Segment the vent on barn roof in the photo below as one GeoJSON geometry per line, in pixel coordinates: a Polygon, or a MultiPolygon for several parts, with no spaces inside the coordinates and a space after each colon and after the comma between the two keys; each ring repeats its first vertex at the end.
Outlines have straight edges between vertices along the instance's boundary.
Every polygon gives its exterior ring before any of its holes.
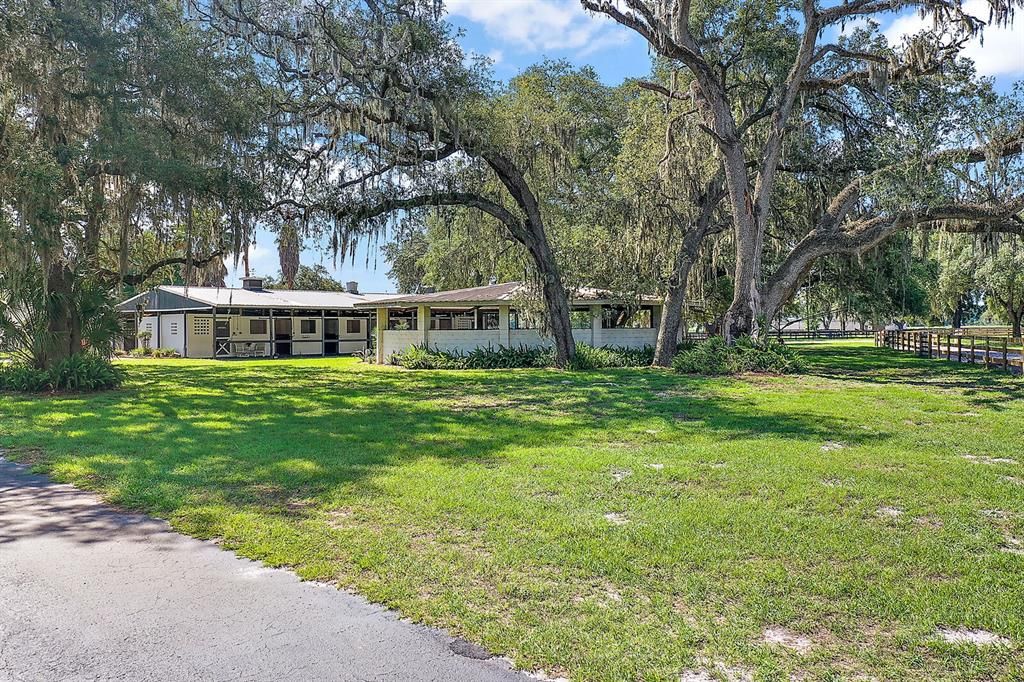
{"type": "Polygon", "coordinates": [[[242,279],[242,288],[248,290],[263,290],[264,282],[263,278],[253,277],[246,277],[242,279]]]}
{"type": "Polygon", "coordinates": [[[354,281],[348,281],[345,285],[346,292],[352,294],[359,294],[358,287],[358,282],[354,281]]]}

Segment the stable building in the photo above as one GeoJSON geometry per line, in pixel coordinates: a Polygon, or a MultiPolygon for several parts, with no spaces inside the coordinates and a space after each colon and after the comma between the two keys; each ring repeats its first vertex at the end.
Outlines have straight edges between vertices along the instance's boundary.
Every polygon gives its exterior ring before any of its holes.
{"type": "Polygon", "coordinates": [[[262,278],[244,278],[242,288],[166,286],[162,285],[125,301],[117,307],[124,319],[123,350],[130,350],[138,345],[139,332],[148,332],[147,344],[153,348],[171,348],[183,357],[196,358],[267,357],[278,356],[323,356],[362,353],[369,347],[373,326],[374,310],[355,309],[355,304],[371,302],[386,295],[359,293],[356,282],[349,282],[344,292],[264,289],[262,278]]]}
{"type": "MultiPolygon", "coordinates": [[[[552,340],[542,335],[536,319],[526,308],[528,289],[521,281],[447,291],[412,294],[362,294],[352,281],[343,292],[264,289],[260,278],[244,278],[242,288],[159,286],[118,305],[125,321],[124,350],[137,347],[139,332],[148,332],[147,344],[153,348],[171,348],[185,358],[213,358],[360,355],[373,348],[377,362],[385,363],[395,354],[416,345],[453,353],[467,353],[477,348],[551,346],[552,340]]],[[[663,301],[651,295],[629,300],[600,289],[580,288],[570,293],[571,319],[575,342],[591,345],[637,348],[655,345],[663,301]]]]}

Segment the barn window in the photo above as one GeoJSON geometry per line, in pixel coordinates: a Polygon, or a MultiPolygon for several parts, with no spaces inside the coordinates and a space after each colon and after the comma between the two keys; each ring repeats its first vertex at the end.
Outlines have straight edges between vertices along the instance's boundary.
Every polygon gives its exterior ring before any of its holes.
{"type": "Polygon", "coordinates": [[[346,322],[346,334],[359,334],[361,330],[361,325],[360,320],[356,319],[347,319],[346,322]]]}
{"type": "Polygon", "coordinates": [[[193,318],[193,333],[198,336],[209,336],[212,331],[212,320],[209,318],[193,318]]]}
{"type": "Polygon", "coordinates": [[[266,335],[268,332],[268,324],[267,320],[259,319],[251,319],[249,322],[249,331],[250,335],[266,335]]]}
{"type": "Polygon", "coordinates": [[[300,321],[300,333],[305,334],[316,334],[316,320],[311,320],[305,319],[300,321]]]}

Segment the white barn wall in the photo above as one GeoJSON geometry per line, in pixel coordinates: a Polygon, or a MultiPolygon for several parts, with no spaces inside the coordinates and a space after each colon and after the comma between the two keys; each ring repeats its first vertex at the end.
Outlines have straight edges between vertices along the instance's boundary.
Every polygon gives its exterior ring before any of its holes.
{"type": "Polygon", "coordinates": [[[601,345],[635,348],[641,348],[647,346],[655,346],[657,339],[657,328],[617,328],[615,329],[601,329],[601,345]]]}
{"type": "Polygon", "coordinates": [[[291,345],[291,353],[296,356],[307,355],[322,355],[323,350],[322,345],[319,341],[293,341],[291,345]]]}
{"type": "Polygon", "coordinates": [[[339,354],[349,354],[360,353],[366,350],[367,346],[365,339],[361,339],[357,341],[349,340],[351,341],[341,340],[338,342],[339,354]]]}
{"type": "MultiPolygon", "coordinates": [[[[154,315],[152,316],[145,316],[141,318],[138,327],[138,334],[147,330],[150,334],[150,338],[145,344],[152,348],[156,347],[158,342],[159,324],[159,317],[154,315]]],[[[140,340],[139,346],[143,345],[140,340]]]]}
{"type": "MultiPolygon", "coordinates": [[[[510,346],[514,347],[518,347],[522,346],[530,348],[539,347],[549,347],[553,345],[553,340],[548,337],[542,337],[539,330],[531,329],[520,329],[518,330],[510,330],[510,346]]],[[[573,329],[572,332],[575,343],[592,344],[592,330],[588,328],[586,329],[573,329]]]]}
{"type": "Polygon", "coordinates": [[[430,348],[445,352],[465,354],[477,348],[485,348],[490,346],[496,349],[501,343],[500,330],[430,330],[428,334],[428,344],[430,348]]]}
{"type": "Polygon", "coordinates": [[[158,340],[156,338],[150,342],[156,347],[172,349],[182,356],[185,356],[185,315],[183,314],[164,314],[160,315],[159,324],[159,333],[158,344],[154,343],[158,340]]]}
{"type": "Polygon", "coordinates": [[[383,356],[385,363],[389,360],[391,356],[398,352],[404,351],[411,346],[421,343],[421,332],[417,330],[406,331],[390,330],[383,330],[383,356]]]}

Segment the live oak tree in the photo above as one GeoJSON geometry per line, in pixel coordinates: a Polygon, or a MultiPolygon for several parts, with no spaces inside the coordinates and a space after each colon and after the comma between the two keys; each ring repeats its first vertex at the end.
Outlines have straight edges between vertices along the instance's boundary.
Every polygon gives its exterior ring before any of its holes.
{"type": "Polygon", "coordinates": [[[24,0],[7,4],[0,20],[0,215],[0,268],[5,274],[0,293],[5,321],[32,316],[32,362],[46,368],[83,349],[83,343],[109,340],[110,329],[96,330],[98,306],[110,312],[109,293],[122,286],[137,286],[169,266],[184,266],[188,280],[192,269],[217,260],[244,231],[247,198],[256,195],[256,183],[241,170],[246,141],[250,139],[253,113],[261,108],[249,93],[249,65],[220,55],[208,38],[183,19],[179,3],[168,0],[70,0],[60,3],[24,0]],[[216,220],[195,220],[196,213],[215,206],[216,220]]]}
{"type": "Polygon", "coordinates": [[[485,65],[467,58],[444,23],[440,4],[431,0],[337,0],[315,3],[218,1],[198,4],[192,9],[229,40],[245,45],[268,67],[283,98],[276,104],[270,145],[279,151],[283,174],[273,207],[286,205],[298,211],[306,229],[323,231],[336,252],[351,253],[358,239],[381,235],[398,216],[438,206],[469,206],[499,222],[526,251],[545,307],[559,365],[569,364],[574,355],[567,293],[550,241],[532,167],[558,154],[551,141],[559,132],[551,129],[547,138],[527,139],[519,134],[531,121],[517,121],[513,128],[501,127],[501,93],[489,79],[485,65]]]}
{"type": "Polygon", "coordinates": [[[990,0],[990,17],[971,17],[957,0],[853,0],[825,5],[812,0],[799,3],[730,1],[692,4],[691,0],[580,0],[585,9],[608,16],[644,37],[658,55],[688,74],[687,90],[669,90],[666,96],[691,105],[704,131],[722,154],[735,245],[735,294],[724,323],[727,339],[757,332],[791,296],[816,260],[833,253],[861,254],[901,229],[938,225],[965,230],[1020,230],[1021,195],[991,196],[951,180],[1021,150],[1021,130],[983,138],[983,144],[961,145],[954,134],[933,139],[928,147],[903,148],[900,140],[885,137],[891,114],[889,92],[903,93],[917,82],[943,78],[968,40],[982,32],[988,20],[996,24],[1009,24],[1020,0],[990,0]],[[805,183],[824,173],[832,192],[821,198],[815,222],[766,270],[766,242],[782,177],[794,170],[805,183]],[[847,24],[910,9],[932,19],[936,28],[891,47],[878,35],[876,23],[828,43],[822,38],[847,24]],[[796,135],[814,128],[816,168],[787,168],[796,135]],[[929,184],[945,182],[947,192],[911,193],[913,201],[891,202],[885,199],[912,188],[926,175],[929,184]],[[886,154],[876,153],[885,144],[897,144],[886,154]]]}
{"type": "Polygon", "coordinates": [[[1024,322],[1024,247],[1018,238],[1010,238],[1002,241],[991,255],[985,259],[978,273],[978,278],[988,309],[994,316],[1010,325],[1013,337],[1021,339],[1024,322]]]}

